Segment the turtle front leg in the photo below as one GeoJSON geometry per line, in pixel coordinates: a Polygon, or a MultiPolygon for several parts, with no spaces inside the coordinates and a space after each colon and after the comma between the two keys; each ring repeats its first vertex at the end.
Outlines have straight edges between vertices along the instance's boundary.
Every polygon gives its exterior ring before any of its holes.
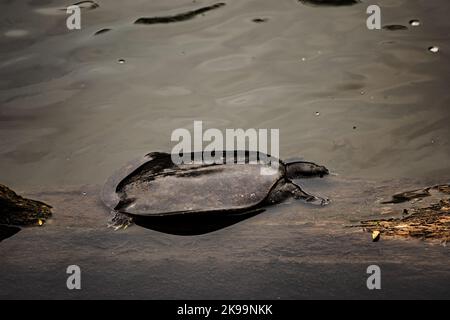
{"type": "Polygon", "coordinates": [[[301,187],[291,181],[286,179],[281,179],[277,184],[270,193],[268,199],[269,203],[273,204],[281,202],[290,198],[299,199],[304,201],[310,204],[324,206],[328,204],[330,200],[319,197],[311,195],[303,191],[301,187]]]}
{"type": "Polygon", "coordinates": [[[293,183],[291,183],[295,186],[299,188],[294,191],[293,198],[298,199],[305,201],[306,203],[320,206],[324,206],[328,204],[329,204],[330,200],[320,197],[312,195],[309,194],[305,192],[298,186],[293,183]]]}
{"type": "Polygon", "coordinates": [[[112,228],[116,231],[120,229],[125,229],[129,227],[129,226],[133,224],[133,218],[127,215],[115,210],[111,212],[114,214],[110,222],[107,226],[108,228],[112,228]]]}
{"type": "Polygon", "coordinates": [[[304,201],[309,204],[324,206],[329,203],[329,199],[327,199],[308,194],[301,189],[301,187],[291,181],[287,180],[280,180],[270,194],[269,199],[270,203],[279,203],[289,198],[299,199],[304,201]]]}

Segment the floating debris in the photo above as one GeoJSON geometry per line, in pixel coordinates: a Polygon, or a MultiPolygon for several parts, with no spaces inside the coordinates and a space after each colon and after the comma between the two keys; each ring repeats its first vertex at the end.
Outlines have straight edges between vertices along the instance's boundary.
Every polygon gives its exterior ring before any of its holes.
{"type": "Polygon", "coordinates": [[[402,25],[385,25],[387,26],[383,26],[382,29],[390,31],[394,31],[407,30],[408,28],[406,26],[402,25]]]}
{"type": "Polygon", "coordinates": [[[306,59],[307,58],[303,57],[302,56],[301,61],[306,61],[306,59]]]}
{"type": "Polygon", "coordinates": [[[425,208],[421,208],[411,209],[412,213],[410,215],[397,219],[391,218],[393,219],[370,220],[361,222],[361,227],[372,233],[379,230],[383,235],[393,237],[397,236],[404,237],[411,237],[425,239],[433,239],[445,241],[445,242],[450,241],[450,213],[449,209],[450,205],[450,198],[449,198],[425,208]]]}
{"type": "Polygon", "coordinates": [[[399,193],[393,195],[391,200],[383,202],[381,203],[386,204],[394,204],[407,202],[416,199],[427,197],[431,195],[429,191],[430,191],[431,187],[427,188],[410,191],[399,193]]]}
{"type": "MultiPolygon", "coordinates": [[[[378,233],[388,237],[410,237],[423,239],[438,240],[445,243],[450,241],[450,185],[446,184],[422,189],[425,190],[435,190],[445,195],[441,199],[424,207],[415,206],[411,208],[402,210],[401,214],[401,218],[379,219],[362,221],[358,226],[371,233],[373,238],[378,233]]],[[[419,196],[422,195],[418,190],[401,193],[407,194],[409,198],[413,195],[419,196]]]]}
{"type": "Polygon", "coordinates": [[[421,25],[420,21],[416,19],[412,19],[414,20],[410,20],[409,23],[410,25],[416,27],[421,25]]]}
{"type": "Polygon", "coordinates": [[[316,116],[320,116],[320,112],[316,112],[315,114],[316,116]]]}
{"type": "Polygon", "coordinates": [[[356,130],[357,128],[357,126],[353,126],[353,130],[356,130]]]}
{"type": "Polygon", "coordinates": [[[345,6],[354,5],[360,3],[360,1],[358,0],[297,0],[303,4],[307,5],[316,6],[345,6]]]}
{"type": "Polygon", "coordinates": [[[163,24],[172,23],[190,20],[209,11],[217,9],[225,5],[225,3],[216,3],[216,4],[191,11],[170,16],[148,17],[140,18],[133,23],[137,24],[163,24]]]}
{"type": "Polygon", "coordinates": [[[113,30],[109,28],[105,28],[100,30],[95,33],[94,32],[94,36],[99,35],[110,31],[113,30]]]}
{"type": "Polygon", "coordinates": [[[439,51],[439,47],[435,46],[432,46],[428,48],[429,51],[433,53],[438,53],[439,51]]]}
{"type": "Polygon", "coordinates": [[[268,18],[255,18],[251,20],[254,22],[257,23],[263,23],[268,21],[268,18]]]}
{"type": "Polygon", "coordinates": [[[381,231],[375,230],[373,231],[372,232],[372,241],[374,242],[378,242],[380,238],[381,233],[379,232],[381,231]]]}

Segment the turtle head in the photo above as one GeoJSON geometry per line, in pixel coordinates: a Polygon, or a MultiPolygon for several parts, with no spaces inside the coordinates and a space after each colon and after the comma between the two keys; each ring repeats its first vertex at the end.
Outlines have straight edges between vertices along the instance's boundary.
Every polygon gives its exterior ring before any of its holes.
{"type": "Polygon", "coordinates": [[[322,177],[329,174],[329,170],[324,166],[316,164],[312,162],[305,162],[302,161],[298,162],[294,162],[286,164],[286,177],[290,179],[296,179],[308,177],[322,177]]]}

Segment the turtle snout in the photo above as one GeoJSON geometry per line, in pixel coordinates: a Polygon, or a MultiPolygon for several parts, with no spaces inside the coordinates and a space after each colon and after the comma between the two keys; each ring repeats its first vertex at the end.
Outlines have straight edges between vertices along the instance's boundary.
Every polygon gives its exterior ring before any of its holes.
{"type": "Polygon", "coordinates": [[[319,176],[320,178],[324,177],[324,176],[329,174],[329,170],[324,166],[321,165],[311,164],[310,170],[313,174],[315,176],[319,176]]]}
{"type": "Polygon", "coordinates": [[[320,177],[322,177],[329,174],[329,170],[324,166],[318,166],[318,172],[320,177]]]}

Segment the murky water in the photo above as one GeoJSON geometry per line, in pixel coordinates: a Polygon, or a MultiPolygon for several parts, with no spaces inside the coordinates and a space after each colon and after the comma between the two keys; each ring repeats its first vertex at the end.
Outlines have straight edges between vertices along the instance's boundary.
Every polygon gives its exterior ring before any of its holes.
{"type": "MultiPolygon", "coordinates": [[[[369,31],[366,26],[368,1],[344,1],[349,5],[333,6],[333,1],[262,0],[223,1],[227,4],[174,23],[134,24],[139,18],[174,17],[219,3],[205,0],[98,1],[99,7],[82,9],[82,30],[69,31],[66,27],[66,13],[60,9],[71,3],[51,0],[1,1],[0,20],[0,182],[28,194],[39,188],[38,197],[55,204],[55,224],[39,229],[27,229],[0,244],[3,258],[1,287],[6,289],[9,283],[22,283],[12,291],[0,291],[0,297],[39,297],[65,278],[64,267],[75,261],[88,267],[86,274],[92,286],[83,297],[120,297],[119,288],[129,297],[152,298],[197,297],[295,298],[300,297],[371,297],[364,287],[365,267],[376,260],[385,263],[391,286],[384,297],[401,297],[405,290],[410,297],[448,297],[448,250],[415,243],[370,245],[361,234],[341,233],[343,225],[371,215],[371,204],[383,193],[431,183],[448,182],[450,165],[449,59],[450,45],[450,6],[447,0],[380,0],[383,26],[405,26],[369,31]],[[171,151],[170,135],[175,128],[192,128],[194,120],[202,120],[207,128],[280,128],[280,158],[302,158],[324,164],[343,179],[339,182],[307,181],[307,190],[330,197],[334,204],[320,215],[294,205],[278,206],[255,218],[204,236],[191,238],[171,236],[137,227],[117,235],[104,228],[108,217],[99,200],[100,185],[121,165],[152,151],[171,151]],[[414,287],[415,278],[428,277],[424,285],[414,287]],[[95,269],[100,260],[110,266],[103,271],[95,269]],[[102,286],[111,273],[117,282],[102,286]],[[57,193],[68,186],[76,191],[57,193]],[[122,274],[133,265],[134,273],[122,274]],[[340,279],[335,278],[336,270],[341,270],[340,279]]],[[[64,288],[54,294],[58,297],[69,297],[64,288]]]]}
{"type": "Polygon", "coordinates": [[[208,128],[280,128],[281,158],[300,157],[322,163],[341,175],[365,178],[440,177],[447,174],[450,164],[448,93],[449,76],[449,7],[446,1],[381,1],[383,25],[407,25],[412,19],[421,19],[421,26],[399,31],[368,30],[365,26],[367,4],[361,3],[349,6],[309,6],[297,1],[245,1],[230,3],[187,21],[157,25],[134,25],[139,17],[171,16],[215,4],[208,1],[138,1],[125,5],[120,1],[107,1],[94,10],[82,10],[82,30],[68,31],[65,25],[66,13],[60,10],[61,1],[11,1],[3,3],[0,22],[0,75],[0,173],[1,181],[15,188],[40,185],[55,186],[103,182],[113,171],[127,161],[154,150],[171,151],[170,133],[177,128],[192,128],[193,120],[203,120],[208,128]],[[432,45],[441,48],[436,55],[427,50],[432,45]],[[253,23],[252,18],[268,18],[265,23],[253,23]],[[96,32],[105,28],[111,31],[93,36],[96,32]]]}

